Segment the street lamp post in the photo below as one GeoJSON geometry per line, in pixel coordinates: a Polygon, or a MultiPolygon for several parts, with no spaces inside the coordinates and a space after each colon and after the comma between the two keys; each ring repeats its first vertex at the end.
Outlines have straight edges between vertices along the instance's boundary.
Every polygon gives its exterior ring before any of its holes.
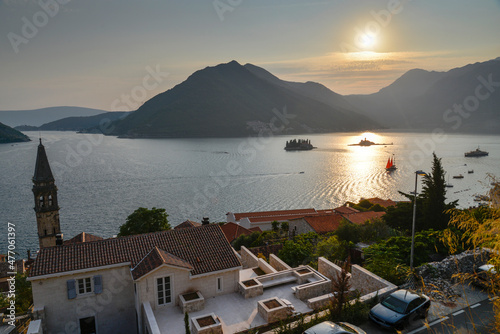
{"type": "Polygon", "coordinates": [[[417,190],[417,183],[418,175],[424,176],[426,173],[420,170],[419,170],[415,172],[415,184],[413,209],[412,228],[412,239],[411,244],[410,265],[410,270],[413,271],[413,267],[414,249],[415,231],[416,211],[417,190]]]}

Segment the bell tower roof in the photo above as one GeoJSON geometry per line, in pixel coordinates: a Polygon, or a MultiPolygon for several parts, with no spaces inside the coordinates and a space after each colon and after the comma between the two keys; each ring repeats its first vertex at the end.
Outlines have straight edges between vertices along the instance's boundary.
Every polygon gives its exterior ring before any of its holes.
{"type": "Polygon", "coordinates": [[[38,182],[49,182],[54,181],[54,179],[45,150],[40,137],[40,143],[38,147],[37,157],[36,161],[35,170],[34,174],[33,181],[38,182]]]}

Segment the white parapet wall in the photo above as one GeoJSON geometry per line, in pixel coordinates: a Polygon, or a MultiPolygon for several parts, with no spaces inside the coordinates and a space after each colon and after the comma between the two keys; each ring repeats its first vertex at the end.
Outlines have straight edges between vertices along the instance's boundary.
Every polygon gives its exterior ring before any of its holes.
{"type": "Polygon", "coordinates": [[[147,329],[147,333],[152,334],[161,334],[161,332],[159,328],[155,317],[153,311],[149,302],[144,302],[143,305],[144,320],[144,324],[147,329]]]}
{"type": "Polygon", "coordinates": [[[25,333],[28,334],[43,334],[42,325],[42,321],[40,320],[34,320],[30,322],[27,332],[25,333]]]}
{"type": "Polygon", "coordinates": [[[258,261],[258,267],[267,274],[268,274],[279,272],[274,268],[262,258],[259,258],[258,261]]]}

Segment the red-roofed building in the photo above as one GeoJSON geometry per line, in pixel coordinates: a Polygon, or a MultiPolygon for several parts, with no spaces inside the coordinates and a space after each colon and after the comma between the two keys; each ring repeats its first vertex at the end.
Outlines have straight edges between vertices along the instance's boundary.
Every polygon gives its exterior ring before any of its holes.
{"type": "Polygon", "coordinates": [[[290,222],[290,220],[307,216],[323,214],[323,211],[329,211],[327,210],[317,210],[313,208],[308,209],[283,210],[255,212],[239,213],[233,213],[229,212],[226,214],[227,218],[227,222],[235,223],[248,229],[259,227],[263,231],[272,229],[272,221],[285,222],[290,222]]]}
{"type": "Polygon", "coordinates": [[[65,245],[71,244],[88,242],[95,241],[103,240],[103,238],[98,236],[93,235],[85,232],[83,232],[70,239],[65,241],[64,242],[65,245]]]}
{"type": "Polygon", "coordinates": [[[256,227],[251,229],[247,229],[237,224],[231,222],[225,224],[221,226],[221,228],[226,237],[229,242],[230,243],[231,243],[236,239],[242,235],[249,235],[253,233],[254,232],[262,232],[259,227],[256,227]]]}
{"type": "Polygon", "coordinates": [[[187,220],[182,223],[174,227],[174,229],[176,229],[189,228],[202,226],[202,224],[200,223],[189,220],[187,220]]]}
{"type": "Polygon", "coordinates": [[[373,221],[373,220],[381,218],[385,213],[386,212],[380,212],[369,211],[365,212],[360,212],[348,214],[343,214],[342,216],[347,220],[352,223],[357,224],[362,224],[368,221],[373,221]]]}
{"type": "Polygon", "coordinates": [[[320,234],[324,234],[328,233],[333,232],[339,227],[341,222],[343,218],[341,214],[334,213],[330,214],[318,215],[311,216],[307,216],[291,220],[289,223],[289,235],[296,235],[304,233],[313,232],[320,234]]]}
{"type": "Polygon", "coordinates": [[[340,206],[342,207],[335,208],[334,211],[339,214],[349,214],[359,212],[358,210],[348,206],[340,206]]]}
{"type": "Polygon", "coordinates": [[[152,314],[153,310],[178,306],[179,295],[191,291],[199,291],[205,299],[238,291],[239,272],[241,268],[241,263],[218,224],[209,224],[194,228],[184,228],[138,235],[82,242],[71,242],[58,246],[41,248],[39,253],[31,268],[28,280],[31,281],[34,303],[34,319],[42,319],[44,332],[53,333],[69,332],[94,333],[135,333],[138,328],[140,333],[144,333],[145,323],[145,314],[152,314]]]}

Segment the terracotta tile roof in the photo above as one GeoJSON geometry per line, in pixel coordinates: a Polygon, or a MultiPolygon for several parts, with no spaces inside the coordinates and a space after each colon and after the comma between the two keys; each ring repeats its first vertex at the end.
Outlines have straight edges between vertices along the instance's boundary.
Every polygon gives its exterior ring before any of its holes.
{"type": "Polygon", "coordinates": [[[261,228],[257,226],[258,227],[252,227],[248,229],[253,232],[257,232],[261,233],[262,232],[261,228]]]}
{"type": "Polygon", "coordinates": [[[381,217],[386,213],[384,212],[380,212],[369,211],[365,212],[360,212],[348,214],[343,214],[342,216],[346,219],[355,224],[362,224],[368,220],[373,220],[381,217]]]}
{"type": "MultiPolygon", "coordinates": [[[[231,244],[236,238],[237,238],[242,235],[249,235],[255,231],[253,231],[245,228],[237,224],[230,222],[221,226],[221,228],[227,239],[231,244]]],[[[260,227],[259,230],[260,232],[260,227]]]]}
{"type": "Polygon", "coordinates": [[[70,239],[65,241],[64,242],[65,245],[70,244],[88,242],[102,240],[104,238],[97,236],[84,232],[83,232],[70,239]]]}
{"type": "Polygon", "coordinates": [[[368,200],[370,203],[374,204],[378,204],[383,207],[386,208],[390,206],[395,206],[397,203],[394,201],[389,199],[385,200],[377,197],[373,198],[369,198],[365,200],[368,200]]]}
{"type": "Polygon", "coordinates": [[[280,220],[286,220],[288,219],[283,217],[290,217],[303,216],[318,213],[315,209],[312,208],[308,209],[283,210],[273,211],[252,212],[240,213],[234,213],[235,219],[237,222],[243,218],[248,218],[252,221],[257,218],[263,219],[259,221],[280,220]]]}
{"type": "Polygon", "coordinates": [[[317,213],[320,214],[331,214],[335,213],[334,209],[324,209],[322,210],[317,210],[317,213]]]}
{"type": "Polygon", "coordinates": [[[316,233],[321,234],[332,232],[336,230],[340,225],[341,220],[342,221],[343,217],[339,214],[328,214],[326,215],[305,216],[303,219],[313,228],[316,233]]]}
{"type": "Polygon", "coordinates": [[[241,265],[218,224],[212,224],[195,228],[190,228],[166,231],[123,237],[106,239],[98,241],[42,248],[39,253],[30,271],[30,277],[53,274],[123,263],[129,263],[133,269],[155,246],[191,264],[194,268],[191,275],[195,275],[237,267],[241,265]]]}
{"type": "Polygon", "coordinates": [[[340,206],[342,207],[335,208],[334,211],[340,214],[347,214],[359,212],[359,211],[353,208],[346,206],[340,206]]]}
{"type": "Polygon", "coordinates": [[[180,229],[185,228],[198,227],[202,225],[201,223],[196,222],[189,220],[187,220],[182,223],[174,227],[174,229],[180,229]]]}
{"type": "Polygon", "coordinates": [[[164,251],[155,246],[132,270],[132,274],[134,279],[135,280],[143,276],[153,270],[164,264],[187,269],[192,270],[193,266],[189,263],[179,258],[174,255],[164,251]]]}
{"type": "Polygon", "coordinates": [[[307,214],[296,214],[279,216],[269,217],[250,217],[248,218],[251,223],[267,222],[272,221],[276,221],[280,222],[287,221],[292,219],[301,218],[307,215],[317,215],[316,211],[315,213],[307,214]]]}

